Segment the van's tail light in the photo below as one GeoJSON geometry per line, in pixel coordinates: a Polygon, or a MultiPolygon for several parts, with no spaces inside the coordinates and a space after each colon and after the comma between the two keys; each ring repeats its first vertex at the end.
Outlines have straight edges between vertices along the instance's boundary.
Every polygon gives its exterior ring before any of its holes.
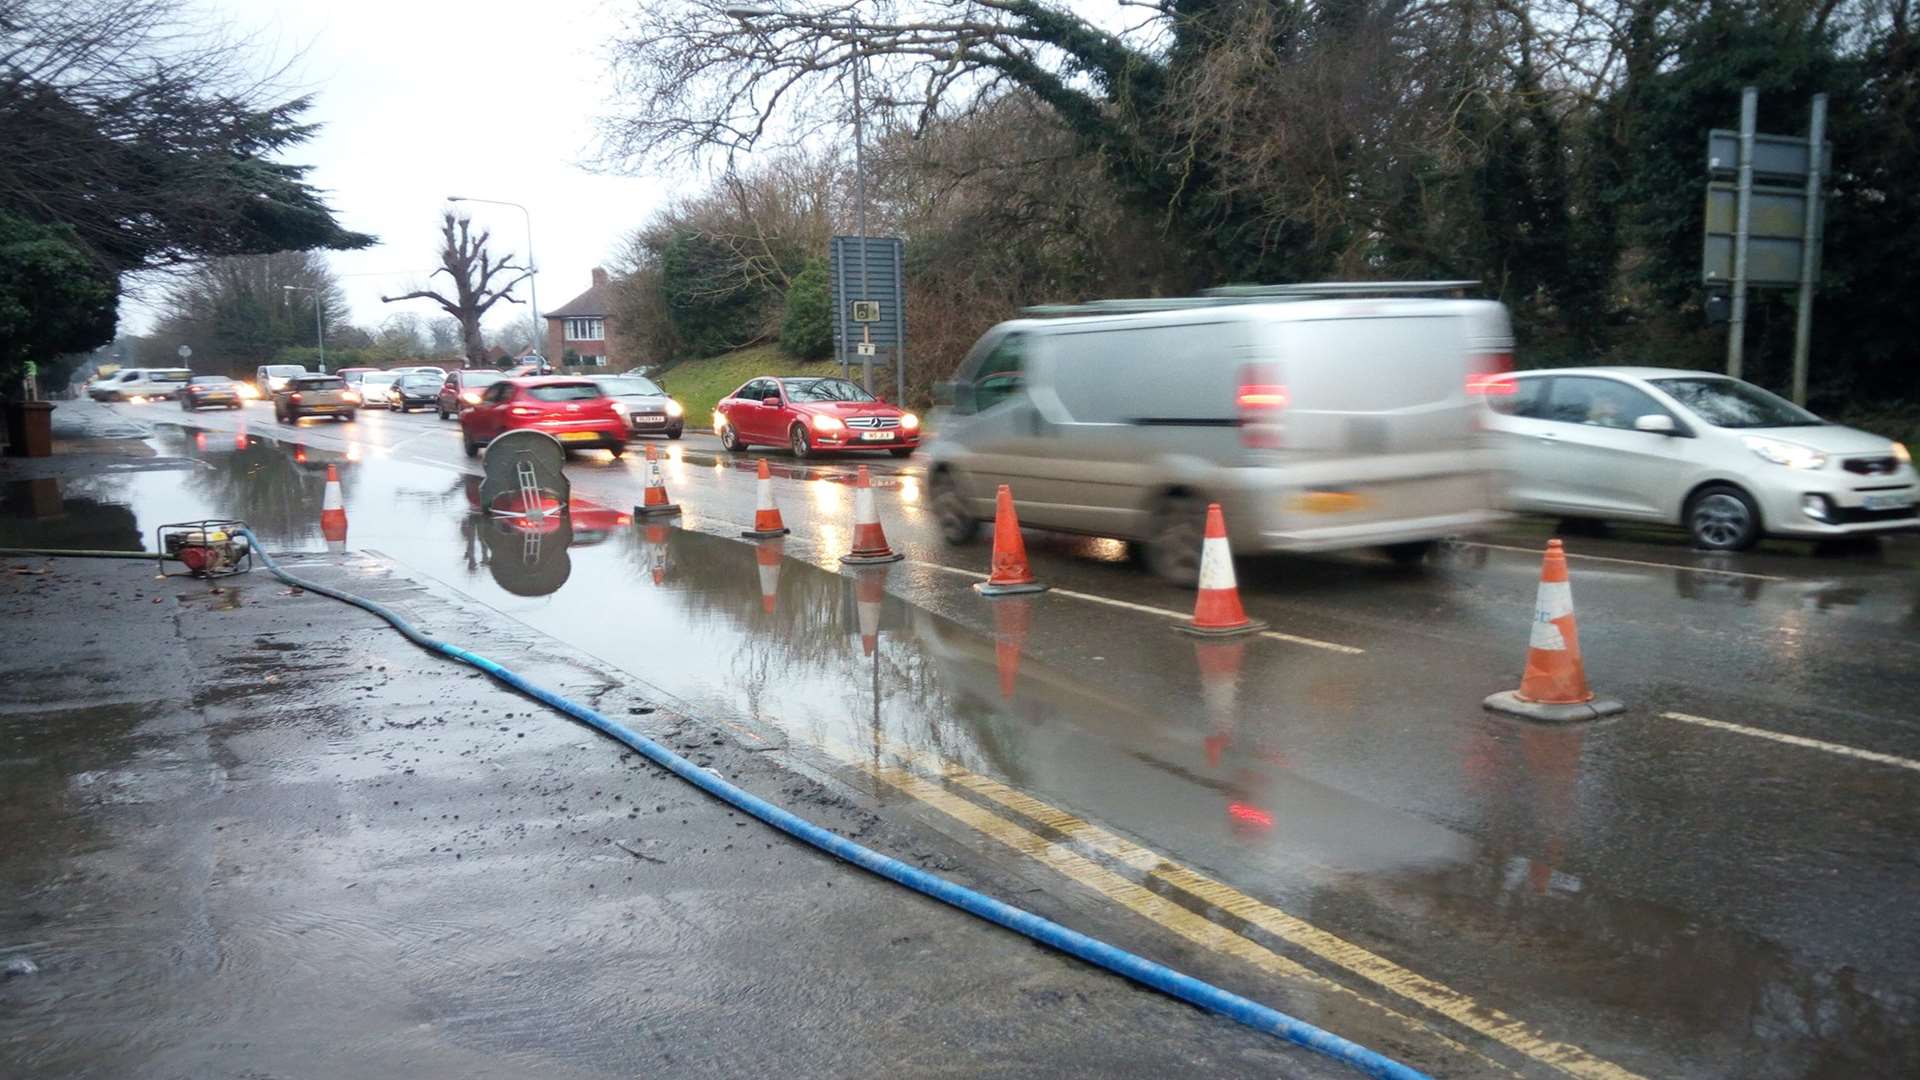
{"type": "Polygon", "coordinates": [[[1270,364],[1253,364],[1242,367],[1240,383],[1234,397],[1244,446],[1263,449],[1275,449],[1284,446],[1282,417],[1289,402],[1288,388],[1282,383],[1278,367],[1270,364]]]}
{"type": "Polygon", "coordinates": [[[198,385],[190,385],[186,388],[190,392],[197,393],[202,392],[204,388],[198,385]]]}
{"type": "Polygon", "coordinates": [[[1466,393],[1470,396],[1502,396],[1514,394],[1516,387],[1512,377],[1513,359],[1511,352],[1488,352],[1474,355],[1471,359],[1465,386],[1466,393]]]}
{"type": "Polygon", "coordinates": [[[299,404],[303,399],[302,394],[298,392],[295,392],[289,395],[289,399],[290,403],[299,404]]]}

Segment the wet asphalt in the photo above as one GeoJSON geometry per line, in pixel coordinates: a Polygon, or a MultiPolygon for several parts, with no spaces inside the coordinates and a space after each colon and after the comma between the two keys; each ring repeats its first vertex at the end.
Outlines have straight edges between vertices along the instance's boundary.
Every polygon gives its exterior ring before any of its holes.
{"type": "Polygon", "coordinates": [[[1482,542],[1452,545],[1412,572],[1366,556],[1248,560],[1240,566],[1245,605],[1281,636],[1198,646],[1170,629],[1192,599],[1144,577],[1115,543],[1028,534],[1036,570],[1054,592],[990,604],[966,587],[986,564],[986,547],[947,549],[936,540],[917,461],[871,460],[883,521],[908,560],[863,581],[837,567],[851,537],[851,458],[799,464],[775,455],[777,496],[793,536],[759,551],[734,536],[753,516],[753,455],[728,456],[704,436],[669,445],[664,475],[683,516],[659,527],[633,521],[643,465],[590,451],[569,465],[577,505],[565,525],[533,535],[477,514],[477,469],[430,414],[278,426],[261,409],[207,415],[78,407],[133,423],[146,459],[33,480],[9,470],[1,541],[81,546],[149,546],[155,524],[217,514],[245,517],[275,550],[324,550],[317,513],[326,463],[341,468],[355,555],[494,611],[473,632],[535,635],[649,686],[661,705],[769,749],[760,759],[844,790],[910,835],[939,836],[958,866],[1033,890],[1063,918],[1447,1075],[1900,1076],[1919,1071],[1920,931],[1912,917],[1920,741],[1907,704],[1920,688],[1920,582],[1911,538],[1840,554],[1780,543],[1741,557],[1697,555],[1658,529],[1567,536],[1589,678],[1630,710],[1616,719],[1566,729],[1531,726],[1483,714],[1479,699],[1516,681],[1547,522],[1521,521],[1482,542]],[[1171,932],[1178,920],[1131,910],[1047,853],[1085,849],[1023,817],[1053,848],[1008,847],[938,802],[884,781],[888,764],[919,761],[996,781],[1247,895],[1523,1026],[1529,1038],[1501,1038],[1393,977],[1359,971],[1323,939],[1281,939],[1191,895],[1173,899],[1212,922],[1304,964],[1318,979],[1280,974],[1171,932]],[[1576,1064],[1541,1047],[1555,1041],[1581,1048],[1576,1064]]]}

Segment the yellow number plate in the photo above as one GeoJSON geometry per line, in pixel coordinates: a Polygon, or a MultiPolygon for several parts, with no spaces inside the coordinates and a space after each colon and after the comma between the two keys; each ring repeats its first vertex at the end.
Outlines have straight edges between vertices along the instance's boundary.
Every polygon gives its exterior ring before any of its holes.
{"type": "Polygon", "coordinates": [[[558,434],[557,438],[562,441],[597,441],[602,437],[598,434],[591,432],[564,432],[558,434]]]}
{"type": "Polygon", "coordinates": [[[1372,505],[1372,500],[1358,493],[1342,491],[1309,491],[1295,496],[1292,502],[1293,509],[1308,513],[1345,513],[1366,509],[1372,505]]]}

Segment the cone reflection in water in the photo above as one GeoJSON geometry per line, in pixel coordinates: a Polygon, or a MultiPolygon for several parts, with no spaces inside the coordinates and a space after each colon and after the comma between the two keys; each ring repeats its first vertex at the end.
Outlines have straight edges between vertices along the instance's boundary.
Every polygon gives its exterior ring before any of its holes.
{"type": "Polygon", "coordinates": [[[784,524],[779,510],[774,501],[770,470],[767,460],[763,458],[758,461],[756,483],[756,506],[754,528],[742,532],[743,536],[759,539],[771,538],[786,535],[790,531],[784,524]]]}
{"type": "Polygon", "coordinates": [[[903,555],[890,549],[877,514],[867,466],[860,465],[857,472],[855,488],[855,529],[851,553],[841,556],[842,563],[858,565],[893,562],[902,559],[903,555]]]}
{"type": "Polygon", "coordinates": [[[1201,696],[1208,726],[1208,734],[1203,738],[1208,764],[1213,767],[1220,766],[1224,751],[1231,743],[1237,726],[1239,681],[1246,650],[1245,640],[1195,641],[1195,656],[1200,678],[1201,696]]]}
{"type": "Polygon", "coordinates": [[[645,458],[646,484],[642,504],[634,509],[637,515],[663,515],[680,513],[680,508],[668,500],[661,469],[657,447],[650,443],[645,446],[645,458]]]}
{"type": "Polygon", "coordinates": [[[760,587],[762,612],[771,615],[776,611],[778,583],[783,552],[783,544],[778,538],[761,541],[755,545],[758,578],[760,587]]]}
{"type": "Polygon", "coordinates": [[[995,654],[999,687],[1002,698],[1009,701],[1014,698],[1022,654],[1029,634],[1033,601],[1030,596],[1012,595],[993,605],[995,628],[995,654]]]}
{"type": "Polygon", "coordinates": [[[657,586],[664,585],[667,557],[668,528],[662,525],[647,525],[643,531],[647,545],[648,563],[652,583],[657,586]]]}
{"type": "Polygon", "coordinates": [[[1528,816],[1537,832],[1530,846],[1528,879],[1536,894],[1547,895],[1556,869],[1564,860],[1565,835],[1576,816],[1579,763],[1585,734],[1581,728],[1554,729],[1530,727],[1520,733],[1521,750],[1532,789],[1532,811],[1528,816]]]}
{"type": "Polygon", "coordinates": [[[1619,702],[1595,699],[1585,677],[1573,607],[1569,575],[1562,541],[1550,539],[1543,557],[1525,668],[1519,689],[1490,695],[1483,703],[1488,709],[1554,723],[1588,719],[1624,710],[1619,702]]]}
{"type": "Polygon", "coordinates": [[[1218,503],[1208,505],[1203,541],[1196,602],[1193,620],[1179,629],[1198,635],[1219,636],[1247,633],[1266,628],[1264,623],[1248,618],[1241,604],[1223,514],[1218,503]]]}
{"type": "Polygon", "coordinates": [[[996,596],[1043,591],[1048,587],[1038,582],[1029,565],[1009,485],[1003,484],[998,486],[991,570],[988,582],[974,584],[974,588],[983,595],[996,596]]]}
{"type": "Polygon", "coordinates": [[[327,467],[326,481],[321,510],[321,531],[329,546],[329,551],[335,550],[334,544],[340,545],[339,550],[343,551],[348,531],[348,520],[344,505],[341,486],[336,466],[330,463],[327,467]]]}
{"type": "Polygon", "coordinates": [[[881,610],[885,597],[886,574],[884,570],[863,570],[855,573],[855,595],[857,622],[864,656],[871,657],[876,654],[881,610]]]}

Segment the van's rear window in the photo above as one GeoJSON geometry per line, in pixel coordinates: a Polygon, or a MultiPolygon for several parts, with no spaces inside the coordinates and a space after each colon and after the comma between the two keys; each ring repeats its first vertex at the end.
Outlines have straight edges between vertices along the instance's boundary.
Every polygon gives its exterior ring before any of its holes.
{"type": "Polygon", "coordinates": [[[184,371],[160,371],[153,373],[153,381],[164,382],[189,382],[192,376],[190,372],[184,371]]]}

